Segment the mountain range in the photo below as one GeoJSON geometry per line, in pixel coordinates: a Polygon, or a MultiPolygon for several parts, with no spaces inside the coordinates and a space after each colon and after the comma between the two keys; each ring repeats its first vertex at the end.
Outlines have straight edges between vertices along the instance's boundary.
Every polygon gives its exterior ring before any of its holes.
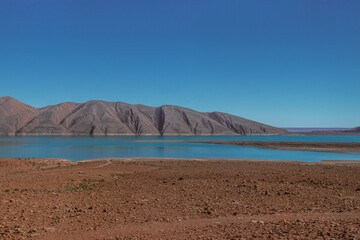
{"type": "Polygon", "coordinates": [[[21,102],[11,97],[0,97],[0,135],[5,135],[9,136],[14,135],[246,135],[279,134],[289,134],[287,130],[274,127],[229,114],[218,112],[198,112],[190,109],[177,106],[165,105],[158,107],[152,107],[138,104],[134,105],[121,102],[91,101],[83,103],[66,102],[41,108],[36,108],[21,102]]]}
{"type": "Polygon", "coordinates": [[[299,132],[293,134],[310,135],[345,135],[343,136],[350,135],[356,135],[356,136],[360,135],[360,127],[356,127],[354,128],[342,130],[320,130],[322,131],[317,130],[309,132],[299,132]]]}

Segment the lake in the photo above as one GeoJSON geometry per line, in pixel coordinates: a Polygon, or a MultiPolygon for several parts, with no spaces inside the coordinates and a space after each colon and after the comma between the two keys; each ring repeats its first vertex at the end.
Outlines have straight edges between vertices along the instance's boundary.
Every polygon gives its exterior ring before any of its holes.
{"type": "Polygon", "coordinates": [[[356,153],[330,153],[322,152],[278,150],[252,147],[194,143],[156,142],[137,142],[135,141],[168,140],[198,140],[202,141],[213,140],[246,141],[270,141],[339,142],[360,142],[360,136],[46,136],[48,137],[4,137],[0,138],[0,157],[19,158],[62,158],[74,161],[112,157],[157,157],[180,158],[231,158],[254,159],[285,160],[295,160],[311,162],[317,162],[323,160],[360,160],[360,154],[356,153]]]}

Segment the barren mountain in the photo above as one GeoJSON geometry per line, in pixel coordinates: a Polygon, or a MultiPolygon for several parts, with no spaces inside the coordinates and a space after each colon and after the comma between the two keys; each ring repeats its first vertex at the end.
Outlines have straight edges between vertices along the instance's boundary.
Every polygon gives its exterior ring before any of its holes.
{"type": "Polygon", "coordinates": [[[177,106],[164,105],[160,107],[151,107],[143,105],[133,105],[121,102],[91,101],[84,103],[74,103],[68,102],[42,108],[35,108],[20,102],[10,97],[2,97],[0,100],[0,134],[3,135],[237,135],[260,134],[288,134],[287,130],[277,128],[242,118],[229,114],[217,112],[208,113],[198,112],[190,109],[177,106]]]}
{"type": "Polygon", "coordinates": [[[18,129],[20,129],[24,126],[35,117],[36,117],[39,110],[35,108],[20,102],[10,97],[0,97],[0,134],[5,135],[14,135],[18,129]]]}

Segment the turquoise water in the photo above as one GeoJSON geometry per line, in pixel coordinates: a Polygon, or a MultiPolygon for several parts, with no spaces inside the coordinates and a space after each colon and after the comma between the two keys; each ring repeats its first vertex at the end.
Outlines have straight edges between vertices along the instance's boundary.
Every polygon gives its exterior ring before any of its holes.
{"type": "Polygon", "coordinates": [[[212,140],[257,141],[287,141],[352,142],[360,142],[360,136],[98,136],[94,137],[88,136],[84,137],[72,136],[52,136],[50,137],[12,137],[0,138],[0,141],[9,142],[22,142],[30,144],[16,145],[0,144],[0,157],[25,158],[31,157],[42,158],[64,158],[74,161],[110,157],[158,157],[181,158],[233,158],[256,159],[285,160],[295,160],[313,162],[324,160],[360,160],[360,154],[352,153],[334,153],[303,151],[297,151],[279,150],[240,146],[188,143],[146,142],[135,142],[145,140],[212,140]]]}

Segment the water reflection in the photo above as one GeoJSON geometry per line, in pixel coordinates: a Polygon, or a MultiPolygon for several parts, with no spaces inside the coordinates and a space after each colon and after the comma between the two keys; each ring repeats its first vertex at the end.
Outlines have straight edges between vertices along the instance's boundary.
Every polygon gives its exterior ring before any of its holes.
{"type": "Polygon", "coordinates": [[[292,151],[267,149],[252,147],[220,145],[210,144],[166,142],[135,142],[139,140],[236,140],[240,141],[245,140],[278,141],[313,141],[352,142],[360,142],[360,136],[242,136],[188,137],[134,136],[89,137],[54,137],[22,137],[0,138],[0,142],[4,142],[9,141],[14,142],[25,143],[20,145],[12,144],[0,144],[0,157],[40,157],[63,158],[75,161],[79,160],[109,157],[158,157],[181,158],[235,158],[258,159],[290,160],[309,161],[334,160],[360,160],[360,154],[335,153],[300,151],[292,151]]]}

